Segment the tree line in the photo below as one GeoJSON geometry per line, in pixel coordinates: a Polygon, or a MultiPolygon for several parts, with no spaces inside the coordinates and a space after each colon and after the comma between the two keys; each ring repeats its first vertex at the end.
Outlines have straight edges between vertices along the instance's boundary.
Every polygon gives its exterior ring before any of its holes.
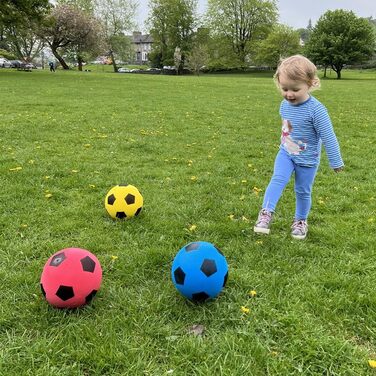
{"type": "MultiPolygon", "coordinates": [[[[206,14],[200,17],[197,12],[197,0],[150,0],[147,26],[153,39],[153,48],[148,57],[153,67],[174,66],[179,74],[187,67],[197,73],[204,67],[210,70],[246,69],[252,66],[275,68],[281,58],[298,53],[303,53],[312,59],[316,64],[332,68],[340,79],[343,66],[356,63],[360,64],[375,58],[376,23],[372,18],[366,19],[358,17],[352,12],[339,9],[324,13],[313,27],[310,21],[307,28],[297,30],[278,23],[278,9],[275,0],[209,0],[206,14]]],[[[30,61],[47,46],[64,69],[70,69],[67,60],[76,61],[80,70],[84,61],[101,54],[109,56],[116,72],[117,62],[130,60],[133,53],[128,35],[135,28],[136,0],[59,0],[53,5],[47,0],[2,0],[0,4],[0,48],[20,58],[30,61]]]]}

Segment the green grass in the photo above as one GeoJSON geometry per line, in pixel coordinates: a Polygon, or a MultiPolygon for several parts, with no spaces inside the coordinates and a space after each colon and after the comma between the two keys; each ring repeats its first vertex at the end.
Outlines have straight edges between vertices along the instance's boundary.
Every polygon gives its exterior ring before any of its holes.
{"type": "Polygon", "coordinates": [[[363,375],[374,374],[367,361],[376,358],[375,169],[376,72],[343,72],[343,80],[327,79],[322,81],[322,89],[314,94],[329,108],[347,168],[340,174],[332,173],[324,154],[315,184],[309,236],[304,242],[291,240],[289,230],[294,209],[294,196],[291,182],[281,199],[271,235],[258,238],[251,230],[262,201],[263,192],[270,179],[280,136],[279,96],[269,73],[244,75],[170,76],[103,74],[99,72],[15,72],[0,70],[1,217],[0,248],[0,278],[2,283],[0,313],[0,375],[13,375],[363,375]],[[90,306],[71,312],[52,308],[43,300],[39,287],[40,274],[47,259],[54,252],[70,246],[86,248],[98,256],[104,271],[102,288],[90,306]],[[227,257],[230,276],[226,287],[217,300],[201,305],[191,304],[180,296],[170,280],[171,262],[178,250],[187,242],[204,239],[218,245],[227,257]],[[105,212],[103,201],[108,189],[119,183],[131,183],[141,190],[145,201],[144,210],[138,218],[125,222],[112,220],[105,212]],[[194,324],[205,325],[204,336],[195,337],[187,331],[194,324]],[[249,296],[250,289],[258,291],[254,298],[249,296]],[[250,309],[248,314],[241,311],[242,306],[250,309]]]}

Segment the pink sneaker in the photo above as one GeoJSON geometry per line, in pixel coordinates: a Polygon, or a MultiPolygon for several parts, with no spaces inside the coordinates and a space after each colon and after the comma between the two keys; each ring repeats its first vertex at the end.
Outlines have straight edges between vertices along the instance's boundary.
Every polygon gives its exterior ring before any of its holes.
{"type": "Polygon", "coordinates": [[[257,221],[254,227],[254,231],[255,233],[268,234],[270,233],[270,224],[272,220],[272,212],[269,211],[265,209],[262,209],[259,213],[257,221]]]}
{"type": "Polygon", "coordinates": [[[308,225],[306,220],[294,220],[294,221],[291,227],[292,231],[291,232],[291,236],[296,239],[302,240],[306,238],[308,231],[308,225]]]}

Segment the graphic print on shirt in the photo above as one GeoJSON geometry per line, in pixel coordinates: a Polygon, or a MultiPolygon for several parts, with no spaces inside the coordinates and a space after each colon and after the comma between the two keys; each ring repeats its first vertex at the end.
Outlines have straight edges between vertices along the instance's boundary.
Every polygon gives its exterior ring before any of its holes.
{"type": "Polygon", "coordinates": [[[296,142],[292,139],[291,135],[293,128],[290,121],[286,119],[283,119],[282,124],[281,144],[288,153],[294,155],[298,155],[307,148],[307,144],[300,141],[296,142]]]}

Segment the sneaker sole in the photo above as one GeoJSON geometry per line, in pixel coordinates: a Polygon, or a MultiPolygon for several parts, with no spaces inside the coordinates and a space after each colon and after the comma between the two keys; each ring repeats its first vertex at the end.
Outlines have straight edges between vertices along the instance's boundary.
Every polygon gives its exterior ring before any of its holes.
{"type": "Polygon", "coordinates": [[[254,232],[257,233],[264,234],[268,234],[270,233],[270,229],[257,227],[255,225],[254,230],[254,232]]]}
{"type": "Polygon", "coordinates": [[[306,237],[306,235],[290,235],[295,239],[300,240],[304,240],[306,237]]]}

